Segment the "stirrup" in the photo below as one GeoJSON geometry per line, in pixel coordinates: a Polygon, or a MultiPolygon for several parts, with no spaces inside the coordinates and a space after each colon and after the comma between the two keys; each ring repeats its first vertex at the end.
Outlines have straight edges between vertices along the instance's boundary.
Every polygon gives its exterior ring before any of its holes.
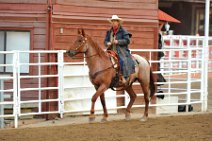
{"type": "Polygon", "coordinates": [[[122,74],[118,77],[120,78],[120,83],[121,83],[125,84],[127,81],[122,74]]]}

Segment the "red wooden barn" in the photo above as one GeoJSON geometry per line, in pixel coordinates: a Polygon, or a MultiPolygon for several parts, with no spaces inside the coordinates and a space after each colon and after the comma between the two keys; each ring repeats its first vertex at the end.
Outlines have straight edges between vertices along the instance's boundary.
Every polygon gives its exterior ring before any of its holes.
{"type": "MultiPolygon", "coordinates": [[[[111,27],[107,20],[111,15],[115,14],[124,19],[124,26],[133,36],[130,48],[141,49],[152,49],[157,48],[158,22],[158,0],[115,0],[117,1],[109,0],[37,0],[33,1],[31,0],[0,0],[0,39],[5,38],[13,40],[9,35],[13,31],[20,33],[21,36],[23,31],[29,34],[24,36],[29,36],[29,41],[30,43],[27,49],[32,50],[63,50],[68,48],[73,42],[77,33],[77,28],[82,27],[85,29],[86,33],[90,35],[100,46],[104,47],[103,42],[106,32],[106,30],[111,27]]],[[[27,85],[31,86],[37,85],[37,81],[26,80],[22,82],[22,86],[27,85]]],[[[50,79],[44,79],[42,85],[55,85],[54,81],[50,79]]],[[[37,72],[31,66],[28,73],[32,75],[37,72]]],[[[35,96],[31,93],[25,95],[25,99],[29,99],[35,96]]],[[[54,71],[54,69],[49,70],[46,68],[41,71],[48,74],[50,72],[54,71]]],[[[37,56],[29,56],[29,62],[36,60],[37,56]]],[[[47,56],[43,56],[44,60],[48,61],[51,57],[47,56]]],[[[50,96],[51,97],[57,97],[57,91],[50,96]]],[[[7,45],[3,42],[4,50],[7,50],[7,45]]],[[[51,106],[51,108],[58,105],[51,104],[46,106],[47,107],[51,106]]],[[[16,51],[20,49],[13,46],[16,51]]],[[[0,73],[5,73],[4,71],[0,73]]],[[[44,97],[48,94],[44,95],[44,97]]]]}

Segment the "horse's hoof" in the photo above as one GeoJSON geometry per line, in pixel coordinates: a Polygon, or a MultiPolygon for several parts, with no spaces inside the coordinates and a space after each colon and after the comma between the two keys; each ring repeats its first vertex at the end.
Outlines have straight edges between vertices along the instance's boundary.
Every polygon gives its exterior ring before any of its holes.
{"type": "Polygon", "coordinates": [[[102,124],[103,123],[108,121],[107,118],[103,117],[101,120],[102,124]]]}
{"type": "Polygon", "coordinates": [[[145,116],[144,116],[139,120],[143,122],[147,121],[148,118],[145,116]]]}
{"type": "Polygon", "coordinates": [[[95,120],[95,118],[89,118],[89,123],[93,123],[95,120]]]}
{"type": "Polygon", "coordinates": [[[89,122],[92,123],[95,121],[95,116],[91,115],[90,117],[89,115],[89,122]]]}
{"type": "Polygon", "coordinates": [[[125,113],[125,118],[126,120],[130,120],[131,118],[131,114],[128,112],[125,113]]]}

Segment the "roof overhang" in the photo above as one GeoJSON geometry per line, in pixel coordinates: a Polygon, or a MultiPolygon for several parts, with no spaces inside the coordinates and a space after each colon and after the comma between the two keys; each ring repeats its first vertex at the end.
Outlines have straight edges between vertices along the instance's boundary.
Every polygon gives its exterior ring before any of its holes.
{"type": "Polygon", "coordinates": [[[158,19],[161,21],[171,22],[178,23],[182,23],[180,21],[166,13],[161,10],[158,10],[158,19]]]}

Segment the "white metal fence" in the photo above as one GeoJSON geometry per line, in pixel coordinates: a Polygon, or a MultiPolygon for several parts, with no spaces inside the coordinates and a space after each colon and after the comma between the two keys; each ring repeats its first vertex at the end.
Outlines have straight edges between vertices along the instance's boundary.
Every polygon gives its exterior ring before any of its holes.
{"type": "Polygon", "coordinates": [[[10,75],[6,74],[1,74],[0,77],[0,87],[1,85],[0,94],[0,124],[1,128],[4,127],[4,118],[8,118],[12,117],[16,123],[18,122],[17,111],[17,76],[17,54],[16,54],[13,52],[0,52],[0,55],[4,55],[7,54],[12,56],[12,62],[10,63],[4,64],[0,64],[0,67],[3,68],[8,67],[12,68],[13,72],[10,75]],[[4,87],[4,81],[6,81],[7,80],[11,80],[12,82],[11,87],[6,89],[4,87]],[[4,107],[9,107],[7,106],[12,107],[12,110],[10,114],[4,114],[4,107]],[[11,99],[10,101],[5,101],[4,99],[8,98],[6,97],[8,96],[4,93],[10,93],[11,99]]]}
{"type": "MultiPolygon", "coordinates": [[[[64,62],[64,51],[60,50],[58,51],[22,51],[0,52],[0,54],[10,54],[13,58],[13,62],[9,63],[0,64],[0,67],[11,67],[13,71],[8,74],[2,74],[0,77],[1,82],[0,121],[2,128],[5,119],[10,118],[14,118],[14,126],[18,128],[18,119],[23,116],[29,116],[58,113],[62,119],[64,114],[87,114],[90,109],[90,99],[94,91],[93,87],[90,83],[88,77],[88,70],[85,61],[81,62],[64,62]],[[20,62],[20,56],[28,52],[33,60],[29,63],[20,62]],[[43,104],[56,105],[57,109],[43,109],[43,104]],[[55,61],[49,62],[45,62],[45,57],[51,57],[51,55],[56,56],[55,61]],[[21,67],[28,66],[30,74],[21,73],[21,67]],[[55,69],[54,74],[45,74],[45,69],[55,69]],[[45,81],[51,81],[51,78],[54,78],[56,85],[51,86],[45,81]],[[24,111],[24,107],[34,107],[35,111],[24,111]],[[5,113],[5,109],[12,109],[11,113],[5,113]],[[50,95],[56,93],[57,97],[53,97],[50,95]],[[78,85],[77,82],[81,82],[78,85]],[[49,96],[43,96],[47,94],[49,96]]],[[[151,107],[156,107],[156,114],[164,113],[164,111],[172,113],[174,108],[175,112],[176,112],[178,105],[192,105],[200,108],[196,111],[207,111],[207,79],[205,73],[209,70],[205,70],[205,60],[206,49],[203,47],[204,37],[186,36],[168,36],[163,38],[167,42],[162,50],[137,49],[133,49],[132,52],[144,53],[149,55],[151,66],[155,63],[161,63],[161,71],[156,71],[153,73],[162,73],[166,80],[166,82],[156,82],[163,85],[159,88],[165,96],[164,100],[157,99],[155,103],[150,104],[151,107]],[[159,51],[165,52],[165,56],[159,61],[156,56],[159,51]],[[174,107],[171,111],[167,108],[174,107]],[[180,43],[175,45],[174,42],[180,43]]],[[[114,92],[109,90],[106,95],[106,101],[110,103],[111,107],[109,106],[110,113],[116,113],[117,108],[118,109],[126,108],[126,105],[129,99],[127,95],[128,94],[118,95],[114,92]],[[121,106],[117,106],[116,99],[120,97],[125,98],[125,105],[121,106]]],[[[135,105],[132,107],[144,107],[144,103],[143,104],[135,105]]],[[[101,106],[97,104],[96,110],[101,111],[101,106]]],[[[141,92],[138,96],[144,96],[141,92]]],[[[156,95],[161,95],[161,93],[156,93],[156,95]]]]}
{"type": "Polygon", "coordinates": [[[0,54],[9,55],[13,58],[12,63],[0,64],[1,70],[6,70],[5,67],[12,67],[8,69],[9,70],[13,70],[12,73],[8,72],[2,73],[0,76],[1,84],[0,95],[1,99],[0,104],[1,109],[0,110],[0,123],[2,128],[4,125],[4,120],[8,118],[14,118],[14,126],[18,128],[18,118],[23,116],[36,115],[50,114],[57,113],[62,113],[61,108],[62,103],[60,98],[63,94],[63,86],[62,82],[63,76],[63,55],[64,51],[11,51],[9,52],[0,52],[0,54]],[[46,103],[51,104],[49,103],[56,102],[58,106],[57,110],[43,110],[43,104],[46,103]],[[25,63],[20,61],[20,56],[21,56],[27,53],[33,61],[29,63],[25,63]],[[55,98],[46,98],[45,94],[50,91],[55,91],[53,90],[57,91],[58,96],[55,98]],[[51,78],[56,78],[56,86],[50,86],[46,85],[46,80],[51,78]],[[52,55],[57,56],[57,61],[49,62],[45,62],[46,58],[52,55]],[[51,69],[53,66],[58,71],[54,74],[45,73],[47,69],[51,69]],[[21,70],[23,67],[29,69],[29,73],[22,73],[21,70]],[[35,109],[35,111],[26,111],[22,109],[30,107],[35,109]]]}

